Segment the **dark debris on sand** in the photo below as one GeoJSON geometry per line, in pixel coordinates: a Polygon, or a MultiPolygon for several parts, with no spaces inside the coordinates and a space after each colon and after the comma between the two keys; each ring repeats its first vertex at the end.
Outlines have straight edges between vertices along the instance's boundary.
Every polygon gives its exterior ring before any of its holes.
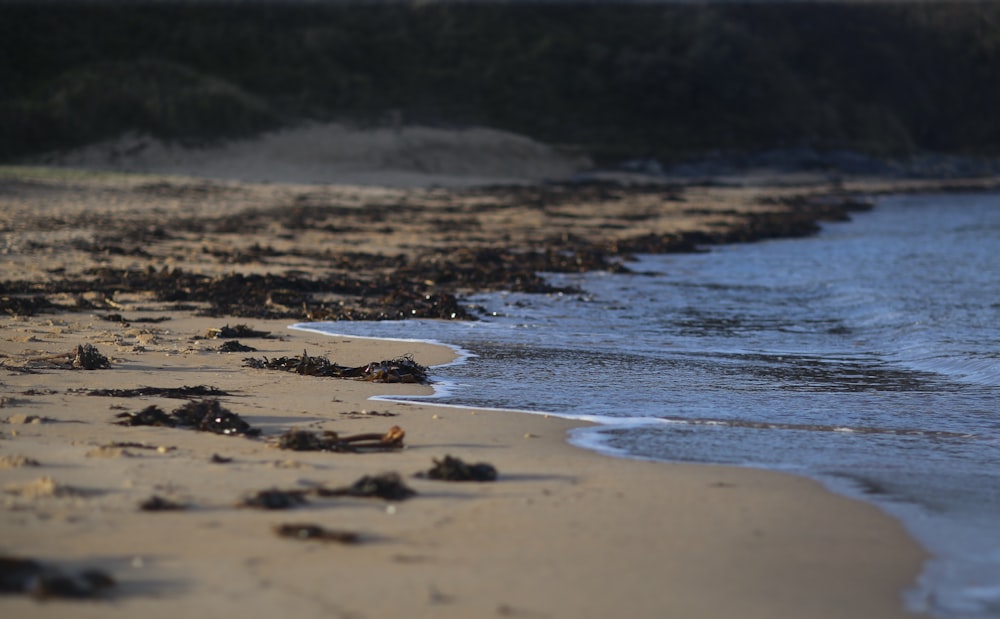
{"type": "Polygon", "coordinates": [[[243,498],[236,506],[243,507],[272,510],[289,509],[306,504],[306,497],[307,491],[303,490],[292,490],[268,489],[253,493],[243,498]]]}
{"type": "Polygon", "coordinates": [[[94,396],[104,396],[120,398],[147,397],[159,397],[177,399],[188,399],[194,397],[214,397],[230,395],[225,391],[213,386],[199,385],[195,386],[185,386],[177,388],[143,387],[128,389],[93,389],[85,392],[85,395],[94,396]]]}
{"type": "Polygon", "coordinates": [[[221,406],[220,401],[213,399],[192,400],[168,414],[153,404],[136,413],[121,413],[115,417],[121,420],[115,424],[127,426],[153,426],[186,428],[226,435],[236,435],[252,437],[260,435],[260,430],[253,428],[238,415],[221,406]]]}
{"type": "Polygon", "coordinates": [[[110,368],[110,360],[91,344],[80,344],[74,349],[66,353],[41,356],[27,359],[28,363],[43,363],[62,369],[75,369],[94,370],[110,368]]]}
{"type": "Polygon", "coordinates": [[[243,344],[236,340],[230,340],[225,342],[216,349],[220,352],[256,352],[257,349],[243,344]]]}
{"type": "Polygon", "coordinates": [[[484,462],[469,464],[458,458],[447,455],[441,460],[433,459],[434,466],[426,472],[417,475],[431,479],[449,481],[466,481],[489,482],[496,481],[498,473],[494,466],[484,462]]]}
{"type": "Polygon", "coordinates": [[[120,323],[124,325],[128,325],[132,323],[159,323],[171,320],[170,316],[146,317],[127,318],[118,313],[112,313],[100,317],[105,321],[120,323]]]}
{"type": "Polygon", "coordinates": [[[293,428],[278,437],[276,444],[280,449],[296,451],[324,451],[346,453],[358,453],[374,451],[389,451],[403,449],[404,443],[405,431],[398,426],[392,426],[385,434],[371,433],[366,433],[342,436],[336,432],[328,431],[317,433],[293,428]]]}
{"type": "MultiPolygon", "coordinates": [[[[483,237],[474,216],[477,209],[521,208],[528,204],[560,222],[573,215],[559,213],[566,204],[601,202],[675,202],[683,200],[681,186],[598,183],[549,183],[532,187],[498,186],[451,191],[447,196],[408,204],[406,210],[425,226],[438,221],[454,236],[395,256],[353,251],[331,251],[315,245],[280,249],[258,247],[206,250],[216,264],[260,264],[288,256],[321,268],[318,275],[295,269],[284,273],[243,273],[229,267],[220,275],[160,266],[158,251],[174,251],[161,245],[191,235],[197,238],[221,234],[256,233],[273,225],[292,235],[303,229],[335,235],[351,229],[363,230],[377,222],[387,223],[399,213],[399,205],[368,204],[364,209],[327,204],[309,204],[310,197],[270,208],[252,208],[222,217],[192,217],[170,223],[173,233],[149,233],[164,228],[159,222],[100,222],[105,240],[75,247],[94,256],[96,265],[81,271],[54,273],[47,279],[0,280],[0,311],[16,316],[69,311],[106,311],[117,295],[144,294],[161,304],[160,311],[187,308],[204,315],[297,320],[394,320],[420,318],[473,321],[476,317],[459,302],[459,295],[472,291],[551,292],[573,290],[551,286],[541,272],[628,271],[624,263],[636,253],[692,252],[705,245],[814,234],[819,221],[839,220],[866,206],[850,195],[779,197],[765,203],[766,212],[732,213],[732,222],[722,229],[683,233],[611,235],[596,230],[585,236],[558,229],[548,236],[506,240],[483,237]],[[116,268],[106,264],[107,253],[134,255],[146,268],[116,268]],[[119,238],[135,238],[143,247],[122,247],[119,238]]],[[[210,331],[211,338],[272,337],[242,325],[228,326],[210,331]]],[[[633,229],[642,230],[642,218],[657,218],[662,212],[653,208],[634,214],[633,229]]],[[[66,222],[66,225],[95,226],[95,221],[66,222]]],[[[118,314],[107,318],[121,322],[135,322],[118,314]]]]}
{"type": "Polygon", "coordinates": [[[372,362],[362,366],[342,366],[332,362],[325,356],[310,356],[305,350],[301,356],[270,358],[264,357],[260,359],[251,357],[244,359],[243,366],[251,368],[287,371],[309,376],[347,378],[382,383],[415,383],[426,384],[428,381],[426,368],[415,362],[411,356],[405,356],[394,359],[372,362]]]}
{"type": "Polygon", "coordinates": [[[77,348],[72,360],[72,367],[88,370],[101,369],[106,369],[110,367],[110,363],[108,358],[99,352],[95,346],[88,344],[80,344],[77,348]]]}
{"type": "Polygon", "coordinates": [[[360,542],[360,537],[356,532],[350,531],[328,529],[319,525],[306,523],[287,523],[274,526],[274,532],[280,537],[302,540],[308,540],[326,542],[335,542],[345,544],[354,544],[360,542]]]}
{"type": "Polygon", "coordinates": [[[320,497],[343,496],[370,498],[378,498],[390,501],[401,501],[415,496],[416,492],[405,484],[398,473],[391,472],[377,475],[364,476],[349,486],[334,488],[317,488],[313,491],[320,497]]]}
{"type": "Polygon", "coordinates": [[[139,509],[143,511],[180,511],[188,509],[186,505],[164,498],[158,495],[154,495],[139,504],[139,509]]]}
{"type": "Polygon", "coordinates": [[[115,585],[115,579],[103,571],[91,568],[75,571],[70,571],[34,560],[20,557],[0,556],[0,594],[24,594],[40,599],[64,598],[71,599],[83,599],[99,597],[115,585]]]}
{"type": "Polygon", "coordinates": [[[255,330],[245,324],[237,324],[234,328],[227,325],[220,328],[212,328],[208,330],[206,337],[209,339],[234,339],[242,337],[249,338],[274,339],[270,332],[255,330]]]}

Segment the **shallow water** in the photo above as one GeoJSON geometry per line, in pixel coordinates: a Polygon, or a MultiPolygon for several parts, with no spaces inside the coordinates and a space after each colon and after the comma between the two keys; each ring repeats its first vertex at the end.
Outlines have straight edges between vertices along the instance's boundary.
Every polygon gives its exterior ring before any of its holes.
{"type": "Polygon", "coordinates": [[[580,287],[580,295],[487,294],[466,300],[484,315],[480,322],[316,323],[299,326],[329,333],[437,340],[472,352],[466,362],[434,369],[441,403],[547,412],[601,421],[602,425],[573,433],[574,444],[627,457],[735,464],[790,471],[818,478],[834,490],[873,501],[900,519],[934,556],[905,600],[910,608],[952,618],[1000,617],[1000,195],[940,195],[882,199],[874,211],[856,215],[852,223],[826,225],[818,237],[719,247],[703,254],[646,256],[630,266],[637,274],[551,275],[553,283],[580,287]]]}

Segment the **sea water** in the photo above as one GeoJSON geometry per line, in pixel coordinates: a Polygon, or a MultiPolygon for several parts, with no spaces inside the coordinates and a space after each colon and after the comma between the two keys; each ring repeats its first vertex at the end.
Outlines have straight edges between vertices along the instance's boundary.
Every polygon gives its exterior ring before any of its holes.
{"type": "Polygon", "coordinates": [[[855,215],[852,222],[825,225],[818,237],[716,247],[698,254],[646,256],[628,264],[633,273],[550,274],[553,285],[577,287],[580,293],[539,295],[494,293],[469,296],[464,302],[483,318],[475,322],[410,321],[373,323],[311,323],[297,326],[322,333],[443,341],[468,352],[463,362],[433,369],[438,403],[544,412],[600,422],[570,435],[574,444],[619,456],[659,460],[720,463],[788,471],[817,478],[835,491],[872,501],[900,520],[933,556],[904,600],[909,608],[950,618],[1000,617],[1000,195],[897,196],[880,200],[873,211],[855,215]]]}

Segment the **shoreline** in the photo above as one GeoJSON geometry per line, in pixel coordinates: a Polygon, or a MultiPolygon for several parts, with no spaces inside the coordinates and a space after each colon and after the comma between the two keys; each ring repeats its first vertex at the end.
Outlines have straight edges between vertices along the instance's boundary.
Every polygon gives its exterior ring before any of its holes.
{"type": "MultiPolygon", "coordinates": [[[[54,393],[24,396],[9,411],[44,413],[44,423],[7,424],[1,445],[4,455],[18,453],[38,461],[40,465],[5,470],[4,555],[26,555],[67,565],[101,567],[119,580],[106,602],[47,601],[5,595],[0,606],[15,614],[58,617],[71,607],[81,616],[165,615],[235,605],[247,616],[264,616],[280,608],[304,616],[603,616],[628,607],[630,616],[903,617],[900,591],[912,585],[924,556],[898,523],[873,506],[830,493],[817,482],[785,474],[709,465],[676,465],[610,458],[568,444],[565,434],[581,423],[552,417],[379,401],[378,411],[395,417],[360,414],[373,394],[426,392],[425,386],[385,385],[240,368],[241,353],[215,353],[216,341],[192,338],[219,323],[216,319],[177,316],[142,353],[115,353],[114,370],[57,370],[4,377],[16,393],[46,389],[54,393]],[[257,440],[162,428],[125,428],[105,423],[118,410],[137,410],[156,398],[93,398],[71,390],[83,386],[191,385],[191,375],[231,393],[220,400],[271,438],[284,428],[380,431],[390,424],[405,428],[407,449],[389,454],[333,454],[276,450],[257,440]],[[340,484],[388,469],[398,470],[418,496],[397,504],[368,499],[317,500],[291,511],[259,511],[232,507],[242,493],[270,487],[306,488],[316,484],[340,484]],[[490,461],[501,473],[493,484],[457,484],[409,477],[448,453],[469,461],[490,461]],[[268,529],[282,522],[307,522],[359,532],[362,543],[348,547],[275,537],[268,529]],[[135,503],[152,492],[190,505],[181,512],[152,513],[136,510],[135,503]],[[10,494],[49,474],[63,492],[10,494]],[[101,449],[111,440],[169,448],[164,452],[133,447],[101,449]],[[234,458],[230,464],[209,464],[214,453],[234,458]]],[[[254,321],[253,329],[273,330],[281,339],[245,340],[265,355],[293,354],[304,346],[348,364],[409,353],[431,365],[451,359],[451,349],[407,342],[360,340],[278,331],[279,322],[254,321]]],[[[31,333],[48,352],[70,341],[95,341],[100,348],[102,321],[85,315],[67,315],[55,320],[5,321],[4,332],[31,333]]]]}
{"type": "MultiPolygon", "coordinates": [[[[331,309],[394,303],[417,316],[447,307],[439,296],[424,306],[455,268],[438,260],[459,242],[474,244],[476,260],[508,260],[492,238],[505,235],[510,248],[537,247],[539,225],[564,228],[578,260],[595,247],[668,249],[695,238],[808,233],[799,196],[823,191],[796,187],[587,188],[581,194],[535,193],[541,189],[396,189],[209,182],[175,177],[68,176],[17,173],[0,176],[4,275],[0,376],[5,392],[0,456],[4,458],[1,554],[52,562],[69,571],[97,566],[119,582],[98,601],[37,601],[18,595],[0,596],[0,608],[13,614],[102,616],[234,611],[252,617],[280,613],[330,617],[604,617],[625,612],[632,617],[904,617],[903,592],[913,586],[927,555],[897,521],[873,505],[832,493],[816,481],[788,474],[712,465],[669,464],[608,457],[569,444],[567,434],[581,423],[551,416],[373,400],[373,395],[427,393],[427,387],[305,376],[243,367],[243,357],[326,356],[340,364],[359,365],[412,353],[423,366],[447,363],[456,352],[442,345],[322,336],[287,328],[294,322],[325,320],[331,309]],[[111,421],[152,404],[171,411],[185,399],[87,396],[79,389],[196,386],[221,388],[220,403],[262,431],[261,439],[221,436],[178,428],[120,427],[111,421]],[[313,499],[289,511],[236,508],[243,495],[273,487],[307,493],[320,486],[341,486],[391,469],[419,494],[400,503],[343,497],[313,499]],[[406,432],[405,449],[388,453],[341,454],[283,451],[267,445],[288,430],[382,433],[396,424],[406,432]],[[447,455],[493,464],[500,472],[496,483],[455,484],[411,477],[447,455]],[[361,542],[351,546],[278,538],[271,529],[282,523],[308,523],[356,532],[361,542]],[[353,291],[354,282],[373,282],[411,259],[413,296],[353,291]],[[238,338],[254,352],[222,353],[207,330],[240,323],[272,333],[275,338],[238,338]],[[110,358],[110,369],[70,370],[46,364],[90,343],[110,358]],[[154,494],[188,507],[181,512],[150,513],[136,507],[154,494]],[[641,212],[623,228],[608,229],[609,220],[641,212]],[[527,198],[546,200],[540,207],[521,204],[527,198]],[[248,296],[244,306],[221,303],[248,296]]],[[[466,285],[502,282],[513,271],[503,269],[466,285]]]]}

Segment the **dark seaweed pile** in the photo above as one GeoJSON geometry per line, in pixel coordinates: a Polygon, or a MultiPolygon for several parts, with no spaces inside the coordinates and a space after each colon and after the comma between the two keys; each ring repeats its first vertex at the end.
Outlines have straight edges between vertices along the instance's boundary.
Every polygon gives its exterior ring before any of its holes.
{"type": "Polygon", "coordinates": [[[469,464],[458,458],[447,455],[441,460],[433,459],[434,466],[425,473],[419,474],[428,478],[446,481],[478,481],[483,482],[496,481],[498,474],[496,468],[492,465],[484,462],[469,464]]]}
{"type": "Polygon", "coordinates": [[[305,496],[307,492],[303,490],[296,490],[288,491],[277,489],[269,489],[256,492],[245,497],[236,506],[270,510],[281,509],[290,509],[307,503],[305,496]]]}
{"type": "Polygon", "coordinates": [[[208,331],[207,337],[214,339],[233,339],[241,337],[250,338],[272,338],[273,336],[268,332],[253,329],[247,325],[243,324],[238,324],[234,327],[230,327],[228,324],[220,328],[215,328],[208,331]]]}
{"type": "Polygon", "coordinates": [[[128,426],[141,426],[180,427],[227,435],[238,435],[251,437],[260,435],[260,430],[253,428],[236,414],[222,407],[219,401],[214,399],[207,399],[198,401],[190,401],[168,414],[153,404],[136,413],[122,413],[116,416],[119,420],[116,424],[128,426]]]}
{"type": "MultiPolygon", "coordinates": [[[[642,231],[644,218],[659,216],[655,209],[632,213],[629,201],[682,202],[684,192],[678,187],[582,183],[452,190],[436,203],[413,203],[402,206],[371,205],[361,209],[309,203],[313,198],[303,194],[303,203],[247,211],[224,218],[190,218],[174,222],[154,236],[146,233],[148,226],[133,222],[77,220],[62,222],[65,226],[96,229],[107,239],[77,246],[93,256],[93,265],[75,273],[63,268],[44,280],[0,279],[0,310],[17,316],[66,311],[106,311],[120,295],[146,295],[160,304],[160,310],[190,310],[202,315],[315,321],[429,318],[470,321],[477,316],[460,302],[462,293],[502,290],[536,293],[577,291],[548,284],[544,272],[627,271],[627,261],[636,253],[694,252],[707,245],[814,234],[820,221],[843,220],[851,211],[871,207],[846,196],[829,198],[783,198],[765,203],[766,211],[750,213],[717,213],[733,219],[724,226],[688,233],[609,235],[607,229],[590,223],[586,238],[562,228],[581,220],[581,216],[561,210],[600,200],[619,209],[631,230],[642,231]],[[294,238],[304,230],[341,244],[346,233],[331,222],[358,230],[350,239],[365,237],[365,227],[392,220],[394,209],[435,237],[439,244],[415,248],[410,254],[394,256],[350,251],[333,252],[314,246],[246,253],[247,249],[215,250],[208,260],[223,266],[218,274],[192,272],[181,267],[165,268],[157,252],[175,256],[177,244],[255,231],[269,225],[280,228],[276,235],[294,238]],[[509,211],[513,217],[527,207],[550,222],[545,227],[521,229],[509,241],[491,236],[477,217],[509,211]],[[311,271],[287,269],[266,273],[244,273],[228,264],[267,264],[275,260],[294,260],[315,268],[311,271]],[[133,257],[145,267],[121,268],[107,265],[108,253],[133,257]]],[[[273,337],[227,326],[207,334],[209,338],[273,337]]],[[[188,185],[171,186],[179,192],[188,185]]]]}
{"type": "Polygon", "coordinates": [[[143,387],[129,389],[96,389],[85,391],[86,395],[95,396],[105,396],[121,398],[142,397],[158,397],[182,399],[187,399],[193,397],[220,396],[228,395],[228,392],[213,386],[200,385],[196,386],[186,386],[178,388],[143,387]]]}
{"type": "Polygon", "coordinates": [[[376,475],[365,475],[348,486],[329,488],[321,486],[307,490],[298,489],[284,490],[274,488],[258,491],[245,496],[237,503],[237,507],[248,507],[262,509],[289,509],[306,504],[308,494],[323,498],[338,497],[376,498],[389,501],[401,501],[416,496],[416,492],[405,484],[398,473],[390,472],[376,475]]]}
{"type": "Polygon", "coordinates": [[[397,473],[384,473],[377,475],[366,475],[348,486],[330,489],[321,487],[316,489],[316,493],[320,496],[345,496],[365,498],[377,498],[390,501],[401,501],[415,496],[416,492],[405,484],[397,473]]]}
{"type": "Polygon", "coordinates": [[[116,584],[113,577],[101,570],[90,568],[77,571],[69,571],[54,565],[47,564],[31,559],[19,557],[0,556],[0,594],[26,594],[40,599],[57,598],[92,598],[100,596],[116,584]]]}
{"type": "Polygon", "coordinates": [[[266,369],[286,371],[311,376],[345,378],[351,378],[373,382],[394,383],[428,383],[425,367],[417,363],[409,356],[369,363],[361,366],[349,367],[330,362],[328,358],[321,356],[310,356],[304,351],[301,356],[257,359],[252,357],[244,359],[244,366],[257,369],[266,369]]]}
{"type": "Polygon", "coordinates": [[[141,511],[178,511],[185,510],[187,506],[162,497],[154,495],[138,504],[141,511]]]}
{"type": "Polygon", "coordinates": [[[110,367],[110,362],[108,358],[99,352],[97,348],[90,344],[82,344],[77,347],[72,360],[72,367],[89,370],[98,369],[106,369],[110,367]]]}

